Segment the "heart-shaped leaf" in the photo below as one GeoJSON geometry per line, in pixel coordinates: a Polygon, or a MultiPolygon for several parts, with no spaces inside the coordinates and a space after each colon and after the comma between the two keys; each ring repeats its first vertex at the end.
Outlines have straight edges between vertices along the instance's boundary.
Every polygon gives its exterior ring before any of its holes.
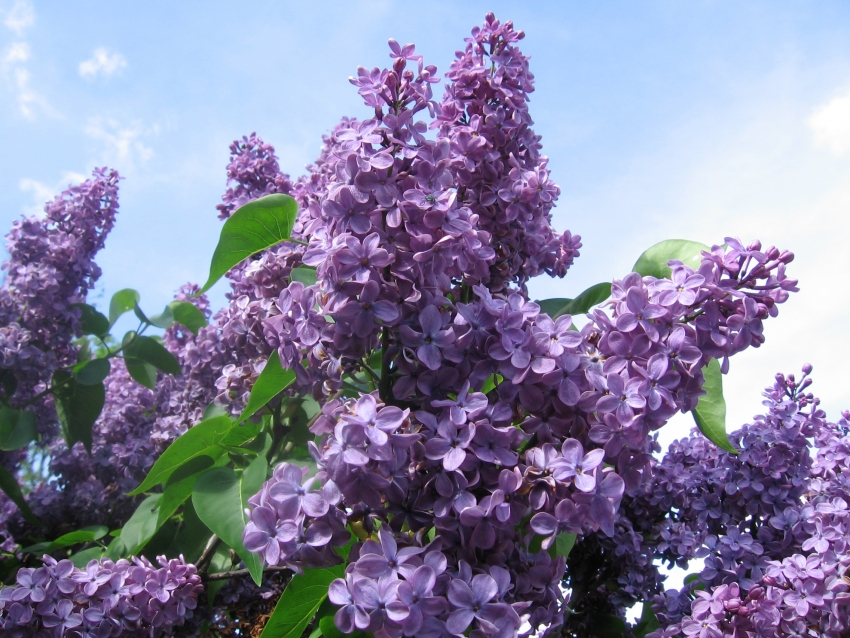
{"type": "Polygon", "coordinates": [[[292,197],[282,194],[272,194],[247,203],[234,212],[224,223],[218,243],[212,258],[208,280],[198,294],[206,292],[230,269],[245,259],[284,240],[290,239],[298,211],[297,203],[292,197]]]}

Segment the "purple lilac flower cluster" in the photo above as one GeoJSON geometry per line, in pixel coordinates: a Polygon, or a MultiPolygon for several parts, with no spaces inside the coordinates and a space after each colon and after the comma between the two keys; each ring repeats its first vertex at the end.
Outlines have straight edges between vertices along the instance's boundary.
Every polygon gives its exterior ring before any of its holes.
{"type": "Polygon", "coordinates": [[[679,410],[695,407],[703,384],[702,369],[712,357],[723,359],[763,341],[762,323],[797,286],[784,272],[793,254],[729,239],[705,253],[697,270],[673,261],[670,280],[632,274],[612,285],[611,314],[597,309],[584,329],[574,330],[569,315],[552,320],[524,293],[527,278],[544,271],[562,276],[576,253],[577,239],[568,234],[558,238],[548,224],[556,193],[530,125],[526,102],[533,80],[516,45],[522,34],[488,16],[453,65],[443,103],[430,100],[435,68],[424,66],[411,45],[391,44],[392,70],[359,70],[354,82],[377,117],[366,121],[343,120],[328,141],[303,223],[304,264],[316,267],[317,284],[292,283],[280,293],[275,314],[265,321],[266,337],[285,365],[295,369],[301,391],[330,396],[376,347],[382,351],[377,391],[353,399],[327,401],[311,430],[322,439],[312,447],[321,492],[290,480],[284,508],[282,488],[267,485],[256,498],[244,542],[271,564],[319,565],[318,550],[337,541],[308,511],[292,507],[290,493],[321,502],[370,535],[380,528],[380,542],[368,541],[352,550],[346,580],[335,585],[335,599],[351,601],[337,619],[342,629],[367,628],[381,637],[424,632],[436,635],[473,624],[483,633],[516,632],[522,619],[537,627],[561,622],[564,561],[545,552],[560,532],[614,534],[617,510],[624,495],[638,495],[652,477],[646,437],[679,410]],[[431,610],[405,627],[411,608],[398,597],[410,587],[436,598],[431,610]],[[440,135],[432,142],[414,115],[433,112],[440,135]],[[469,616],[462,612],[468,598],[493,613],[469,616]],[[478,579],[469,597],[450,595],[478,579]],[[325,490],[342,495],[338,507],[322,495],[325,490]],[[541,552],[530,549],[535,534],[543,538],[541,552]],[[489,378],[496,388],[481,392],[489,378]]]}
{"type": "MultiPolygon", "coordinates": [[[[104,168],[95,170],[91,179],[69,188],[45,205],[45,214],[16,221],[7,237],[8,260],[2,266],[5,278],[0,290],[0,378],[4,400],[11,405],[21,405],[45,389],[54,371],[75,361],[77,348],[71,342],[79,333],[79,312],[71,305],[85,301],[87,292],[102,273],[93,260],[113,226],[118,206],[117,187],[119,176],[115,171],[104,168]]],[[[40,434],[52,434],[55,418],[51,402],[47,399],[34,405],[40,434]]]]}
{"type": "MultiPolygon", "coordinates": [[[[105,168],[94,170],[92,179],[70,187],[45,205],[44,215],[29,217],[15,222],[7,238],[8,259],[2,266],[5,276],[0,292],[0,397],[7,406],[25,406],[35,413],[38,433],[49,442],[58,436],[59,430],[51,397],[37,398],[49,385],[53,372],[76,361],[78,348],[72,342],[79,334],[79,312],[71,305],[85,301],[87,293],[102,273],[93,260],[113,226],[118,206],[118,173],[105,168]]],[[[8,527],[11,518],[21,523],[18,510],[4,495],[0,495],[3,547],[11,552],[16,544],[8,527]]],[[[25,449],[12,452],[0,452],[0,464],[14,472],[25,454],[25,449]]]]}
{"type": "Polygon", "coordinates": [[[776,383],[765,391],[767,414],[730,436],[741,452],[737,457],[720,451],[699,436],[675,443],[656,471],[656,488],[635,501],[634,516],[648,518],[662,514],[663,520],[645,532],[659,557],[684,566],[691,557],[705,557],[705,565],[697,580],[682,590],[656,596],[654,606],[662,627],[651,638],[678,636],[720,637],[730,635],[752,638],[759,636],[843,636],[850,627],[850,583],[846,578],[850,557],[847,552],[850,535],[847,490],[850,479],[848,414],[836,424],[827,421],[817,399],[808,393],[810,366],[798,381],[794,375],[777,375],[776,383]]]}
{"type": "Polygon", "coordinates": [[[57,561],[45,555],[43,567],[19,569],[16,578],[16,585],[0,589],[0,627],[5,635],[17,638],[33,636],[98,636],[102,638],[145,635],[154,636],[171,635],[173,629],[191,617],[203,588],[194,566],[186,564],[182,558],[169,560],[159,556],[159,568],[144,558],[133,558],[132,562],[122,559],[116,562],[107,559],[93,560],[83,569],[76,568],[69,560],[57,561]]]}

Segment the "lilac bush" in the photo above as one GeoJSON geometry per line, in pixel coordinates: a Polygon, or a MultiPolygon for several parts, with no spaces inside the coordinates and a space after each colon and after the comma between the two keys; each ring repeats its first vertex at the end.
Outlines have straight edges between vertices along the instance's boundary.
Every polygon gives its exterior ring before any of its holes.
{"type": "MultiPolygon", "coordinates": [[[[113,222],[117,175],[105,171],[48,207],[48,224],[15,227],[8,283],[0,294],[0,308],[27,308],[46,286],[55,301],[26,319],[4,309],[3,408],[34,407],[50,472],[3,506],[6,585],[0,592],[0,624],[14,635],[240,635],[264,632],[311,637],[369,632],[380,638],[474,636],[840,636],[848,632],[848,416],[832,425],[809,390],[810,377],[779,376],[766,394],[767,414],[726,439],[724,420],[704,406],[723,401],[719,382],[733,355],[764,343],[764,324],[798,287],[785,273],[793,253],[728,237],[712,246],[667,241],[644,254],[631,273],[569,299],[533,301],[527,283],[540,274],[563,278],[582,248],[580,236],[551,228],[558,193],[527,107],[535,81],[519,45],[525,33],[489,14],[450,65],[441,100],[432,93],[438,74],[411,46],[390,40],[390,69],[363,69],[351,80],[367,107],[368,119],[343,118],[327,135],[317,161],[297,180],[281,172],[272,146],[253,134],[233,143],[219,216],[224,225],[211,274],[234,233],[269,238],[265,246],[227,264],[228,304],[214,313],[201,287],[187,283],[163,313],[146,316],[132,290],[115,295],[107,317],[79,304],[99,272],[91,260],[113,222]],[[104,389],[88,438],[67,436],[72,419],[60,383],[104,389]],[[26,242],[64,227],[81,228],[72,278],[26,242]],[[700,429],[661,455],[655,433],[678,412],[694,412],[700,429]],[[705,561],[682,590],[665,590],[660,563],[686,568],[693,559],[705,561]],[[116,343],[106,333],[122,311],[135,311],[142,327],[116,343]],[[32,334],[50,344],[50,361],[25,347],[32,334]],[[642,602],[643,620],[626,624],[626,612],[642,602]],[[152,326],[164,329],[160,341],[140,334],[152,326]]],[[[24,452],[11,452],[14,471],[24,452]]]]}

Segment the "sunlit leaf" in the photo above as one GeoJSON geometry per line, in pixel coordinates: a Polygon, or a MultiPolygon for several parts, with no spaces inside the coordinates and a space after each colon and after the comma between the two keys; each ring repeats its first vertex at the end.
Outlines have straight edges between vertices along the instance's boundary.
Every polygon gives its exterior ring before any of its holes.
{"type": "Polygon", "coordinates": [[[647,249],[639,258],[632,269],[643,276],[652,276],[658,278],[670,278],[672,271],[667,263],[672,260],[679,260],[685,265],[694,269],[698,268],[701,262],[701,252],[711,250],[704,244],[688,240],[674,239],[660,242],[647,249]]]}
{"type": "Polygon", "coordinates": [[[83,385],[93,385],[101,383],[109,374],[111,367],[109,360],[104,358],[96,358],[76,365],[73,369],[73,374],[76,380],[83,385]]]}
{"type": "Polygon", "coordinates": [[[196,335],[201,327],[208,326],[208,321],[201,310],[191,303],[183,301],[173,301],[168,305],[171,309],[174,321],[186,328],[196,335]]]}
{"type": "Polygon", "coordinates": [[[136,495],[166,481],[180,467],[198,457],[207,456],[217,459],[223,454],[225,446],[237,446],[255,437],[259,431],[255,425],[235,426],[227,416],[219,416],[202,422],[191,428],[173,442],[159,457],[144,480],[130,495],[136,495]]]}
{"type": "Polygon", "coordinates": [[[81,311],[80,324],[83,334],[101,337],[105,336],[109,332],[110,324],[110,320],[93,307],[84,303],[71,304],[73,308],[77,308],[81,311]]]}
{"type": "Polygon", "coordinates": [[[125,313],[131,310],[134,310],[140,298],[138,291],[129,288],[120,290],[113,295],[110,302],[109,315],[109,325],[110,327],[125,313]]]}
{"type": "Polygon", "coordinates": [[[561,298],[538,301],[542,312],[544,312],[554,319],[563,315],[574,315],[585,314],[593,307],[603,302],[611,296],[611,283],[603,282],[590,287],[581,293],[574,299],[565,299],[561,298]]]}
{"type": "Polygon", "coordinates": [[[295,379],[295,373],[290,370],[286,370],[282,368],[277,350],[273,350],[264,368],[254,384],[247,404],[236,422],[241,422],[250,417],[281,392],[292,384],[295,379]]]}
{"type": "Polygon", "coordinates": [[[206,292],[230,269],[245,259],[284,240],[289,239],[298,213],[297,203],[292,197],[282,194],[272,194],[247,203],[234,212],[224,223],[218,243],[212,258],[208,280],[198,294],[206,292]]]}
{"type": "Polygon", "coordinates": [[[327,596],[330,583],[344,575],[344,564],[326,569],[306,569],[303,574],[294,575],[278,601],[274,611],[262,632],[261,638],[300,638],[305,629],[327,596]]]}
{"type": "Polygon", "coordinates": [[[121,530],[120,539],[124,547],[124,555],[135,555],[150,541],[159,528],[158,519],[159,502],[162,496],[161,494],[154,494],[149,496],[140,503],[136,510],[121,530]]]}
{"type": "Polygon", "coordinates": [[[693,415],[699,429],[705,436],[719,447],[733,454],[739,453],[729,441],[726,430],[726,406],[722,386],[722,375],[719,362],[713,358],[707,367],[703,368],[703,373],[705,380],[703,388],[707,393],[700,397],[698,404],[693,411],[693,415]]]}
{"type": "Polygon", "coordinates": [[[242,535],[248,520],[245,510],[248,498],[260,490],[266,474],[266,461],[264,457],[258,456],[240,476],[230,467],[212,468],[203,472],[198,478],[193,489],[192,502],[199,517],[221,540],[232,548],[242,559],[258,586],[262,579],[262,563],[257,555],[246,550],[242,542],[242,535]]]}
{"type": "Polygon", "coordinates": [[[290,276],[291,281],[295,281],[303,283],[306,286],[316,285],[317,279],[316,267],[300,266],[292,269],[290,276]]]}

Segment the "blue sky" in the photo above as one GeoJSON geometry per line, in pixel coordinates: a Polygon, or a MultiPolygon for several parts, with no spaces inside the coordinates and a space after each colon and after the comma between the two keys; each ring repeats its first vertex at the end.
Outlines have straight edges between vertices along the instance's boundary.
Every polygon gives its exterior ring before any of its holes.
{"type": "MultiPolygon", "coordinates": [[[[554,224],[584,236],[585,249],[566,280],[535,282],[532,291],[537,298],[572,296],[593,283],[625,274],[643,249],[662,239],[678,236],[715,244],[728,235],[774,243],[798,253],[790,271],[804,289],[768,325],[766,346],[736,357],[726,382],[731,428],[760,411],[760,390],[778,370],[795,371],[807,360],[815,365],[815,388],[833,417],[850,404],[846,361],[850,352],[850,295],[845,293],[850,225],[850,4],[843,2],[388,2],[96,2],[66,3],[0,0],[0,228],[7,228],[17,216],[39,210],[44,200],[97,165],[115,166],[123,175],[119,222],[98,261],[105,272],[94,300],[103,304],[115,290],[129,286],[141,290],[143,307],[156,311],[183,281],[203,281],[220,228],[214,207],[223,191],[229,142],[254,130],[276,147],[283,168],[296,176],[317,155],[321,136],[343,115],[369,116],[348,79],[359,66],[387,65],[386,39],[417,43],[417,51],[444,72],[471,27],[490,9],[528,33],[523,45],[538,81],[531,107],[554,177],[563,189],[554,224]]],[[[684,433],[686,418],[667,430],[665,438],[684,433]]],[[[221,284],[212,297],[223,301],[221,284]]]]}

